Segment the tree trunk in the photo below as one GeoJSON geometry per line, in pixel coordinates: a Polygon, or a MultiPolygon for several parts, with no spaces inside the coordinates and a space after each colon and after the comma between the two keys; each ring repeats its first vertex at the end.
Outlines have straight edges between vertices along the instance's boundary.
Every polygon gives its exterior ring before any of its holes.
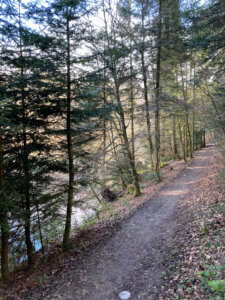
{"type": "MultiPolygon", "coordinates": [[[[22,128],[23,150],[22,159],[24,175],[25,182],[24,183],[24,190],[23,190],[25,197],[25,226],[24,224],[25,230],[25,240],[27,251],[27,256],[29,265],[33,265],[33,246],[31,240],[31,206],[30,191],[29,156],[27,146],[27,116],[25,98],[25,90],[23,82],[21,85],[22,114],[22,128]]],[[[22,34],[21,29],[22,31],[21,22],[21,0],[19,3],[19,22],[20,46],[19,44],[20,50],[20,58],[23,58],[22,34]]],[[[22,64],[20,67],[20,74],[22,80],[24,77],[24,68],[22,64]]]]}
{"type": "Polygon", "coordinates": [[[23,107],[23,158],[22,156],[23,161],[23,165],[25,181],[24,185],[25,203],[25,239],[27,250],[28,263],[31,265],[33,264],[33,246],[31,240],[31,210],[30,189],[30,183],[29,168],[29,164],[27,146],[27,139],[26,126],[25,105],[25,100],[23,96],[24,92],[24,88],[22,86],[22,95],[23,101],[22,99],[23,107]]]}
{"type": "Polygon", "coordinates": [[[193,154],[192,149],[193,149],[192,145],[192,141],[191,132],[189,124],[188,115],[187,117],[187,128],[189,139],[189,145],[190,157],[193,158],[193,154]]]}
{"type": "MultiPolygon", "coordinates": [[[[183,92],[184,104],[185,116],[184,133],[184,146],[186,155],[188,156],[188,136],[189,138],[189,147],[190,155],[191,159],[193,157],[192,152],[192,141],[190,129],[188,119],[187,99],[187,79],[186,82],[186,87],[185,87],[183,71],[182,67],[182,63],[181,65],[181,70],[182,86],[183,92]]],[[[187,66],[186,68],[186,79],[187,77],[187,66]]]]}
{"type": "MultiPolygon", "coordinates": [[[[130,55],[130,95],[130,107],[131,115],[130,113],[131,121],[131,139],[132,151],[132,155],[134,163],[135,165],[135,143],[134,124],[134,92],[133,73],[133,61],[132,52],[130,55]]],[[[128,0],[129,17],[128,18],[129,37],[130,49],[132,46],[132,41],[131,34],[132,36],[131,27],[131,0],[128,0]]]]}
{"type": "Polygon", "coordinates": [[[196,96],[195,92],[196,94],[195,85],[195,74],[196,76],[195,69],[195,64],[194,62],[193,78],[193,104],[194,108],[192,114],[192,153],[194,153],[195,149],[195,100],[196,96]]]}
{"type": "MultiPolygon", "coordinates": [[[[102,164],[103,172],[103,186],[105,186],[106,182],[106,119],[104,115],[103,126],[103,160],[102,164]]],[[[103,90],[104,96],[103,96],[104,98],[104,106],[106,103],[106,97],[105,86],[105,82],[104,85],[104,92],[103,90]]]]}
{"type": "Polygon", "coordinates": [[[176,135],[176,120],[174,115],[172,118],[172,129],[173,143],[173,147],[174,159],[178,159],[180,158],[179,156],[177,144],[176,135]]]}
{"type": "Polygon", "coordinates": [[[132,155],[134,163],[135,165],[135,142],[134,125],[134,93],[133,88],[134,90],[133,83],[133,79],[132,75],[133,71],[133,66],[132,57],[130,54],[130,93],[131,117],[131,139],[132,151],[132,155]]]}
{"type": "Polygon", "coordinates": [[[202,147],[205,147],[206,146],[206,142],[205,129],[203,131],[202,137],[203,135],[202,140],[202,147]]]}
{"type": "Polygon", "coordinates": [[[135,163],[134,163],[131,150],[130,150],[128,138],[126,129],[124,113],[121,102],[120,97],[119,88],[116,76],[116,74],[114,80],[115,80],[116,92],[117,103],[118,107],[118,111],[120,119],[121,126],[123,139],[126,153],[127,155],[128,161],[131,171],[132,174],[135,191],[135,196],[139,196],[141,193],[139,182],[138,175],[136,171],[135,163]]]}
{"type": "Polygon", "coordinates": [[[150,156],[150,161],[151,169],[155,168],[154,167],[154,163],[153,154],[154,154],[153,145],[151,134],[151,129],[150,112],[150,108],[148,96],[148,92],[147,73],[147,68],[145,64],[145,34],[144,29],[145,31],[144,24],[144,8],[142,3],[142,35],[143,33],[142,42],[142,47],[140,51],[141,56],[142,74],[143,81],[144,87],[144,92],[145,110],[145,114],[147,129],[147,137],[149,146],[150,156]]]}
{"type": "MultiPolygon", "coordinates": [[[[5,199],[1,199],[1,203],[3,206],[3,210],[2,208],[0,213],[1,221],[0,219],[1,225],[1,270],[2,278],[4,282],[8,280],[9,279],[8,258],[8,249],[9,231],[8,218],[7,211],[5,208],[5,199]]],[[[0,126],[0,189],[1,191],[4,187],[5,183],[4,174],[4,165],[3,150],[2,131],[0,126]]]]}
{"type": "MultiPolygon", "coordinates": [[[[126,126],[125,122],[125,118],[123,109],[120,97],[119,82],[118,83],[117,73],[116,62],[112,60],[111,63],[111,70],[114,81],[115,86],[116,94],[117,109],[120,121],[120,124],[123,138],[125,151],[128,161],[129,166],[131,171],[133,181],[135,192],[135,196],[139,196],[141,193],[138,176],[133,158],[132,152],[130,149],[129,143],[126,126]]],[[[108,45],[111,46],[110,44],[110,40],[108,36],[106,16],[105,15],[105,7],[103,10],[104,16],[105,28],[108,40],[108,45]]],[[[116,49],[116,42],[115,44],[116,38],[114,25],[114,21],[113,19],[112,25],[112,31],[114,43],[113,45],[116,49]]],[[[112,18],[114,17],[113,16],[112,11],[110,11],[112,18]]],[[[104,1],[103,4],[104,6],[104,1]]]]}
{"type": "Polygon", "coordinates": [[[180,121],[178,124],[179,132],[180,142],[183,154],[183,158],[186,163],[186,155],[185,146],[185,142],[182,137],[182,131],[180,121]]]}
{"type": "Polygon", "coordinates": [[[70,44],[70,24],[68,12],[68,5],[67,8],[67,16],[66,25],[67,47],[67,58],[66,62],[67,72],[67,113],[66,117],[67,125],[66,123],[67,141],[68,160],[69,164],[69,184],[68,189],[67,210],[65,227],[63,239],[62,249],[65,250],[68,248],[69,236],[70,238],[71,224],[72,210],[74,190],[74,169],[73,150],[72,143],[71,120],[71,66],[70,51],[71,53],[70,44]]]}
{"type": "Polygon", "coordinates": [[[195,149],[195,113],[193,110],[192,117],[192,153],[194,153],[195,149]]]}
{"type": "MultiPolygon", "coordinates": [[[[116,150],[116,146],[114,138],[113,129],[112,122],[110,119],[110,128],[112,141],[111,141],[113,148],[112,153],[113,151],[115,159],[118,163],[119,166],[119,162],[118,155],[116,150]]],[[[123,189],[124,187],[124,190],[127,186],[127,185],[124,180],[124,173],[122,168],[119,168],[121,181],[123,189]]],[[[117,130],[118,132],[118,129],[117,130]]]]}
{"type": "MultiPolygon", "coordinates": [[[[107,126],[106,119],[106,115],[104,112],[103,129],[103,160],[102,164],[103,174],[103,186],[107,185],[106,184],[106,137],[107,139],[106,132],[106,124],[107,126]]],[[[105,62],[105,56],[104,59],[104,71],[103,94],[103,98],[104,108],[105,106],[107,101],[106,96],[106,86],[105,79],[106,81],[105,62]]],[[[105,43],[104,45],[104,54],[105,52],[105,43]]]]}
{"type": "Polygon", "coordinates": [[[155,100],[155,169],[158,180],[159,181],[161,180],[160,173],[160,90],[161,64],[161,46],[162,26],[162,0],[159,0],[159,7],[158,26],[157,47],[157,52],[156,73],[156,79],[155,100]]]}

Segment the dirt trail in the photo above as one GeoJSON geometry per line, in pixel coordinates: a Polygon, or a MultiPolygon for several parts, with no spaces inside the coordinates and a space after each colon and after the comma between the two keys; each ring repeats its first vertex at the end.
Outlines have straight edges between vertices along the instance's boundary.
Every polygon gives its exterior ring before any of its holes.
{"type": "Polygon", "coordinates": [[[67,286],[64,282],[59,282],[53,287],[52,293],[44,299],[104,300],[113,300],[119,299],[118,294],[124,290],[128,290],[131,294],[131,300],[136,299],[152,299],[150,290],[152,284],[156,284],[159,279],[164,268],[163,263],[164,259],[167,254],[167,247],[169,239],[173,235],[180,220],[176,209],[176,205],[183,197],[204,175],[207,167],[211,162],[211,158],[215,150],[210,146],[196,153],[188,168],[184,171],[170,184],[161,190],[157,196],[152,200],[144,204],[104,246],[99,247],[79,266],[74,266],[67,276],[67,286]]]}

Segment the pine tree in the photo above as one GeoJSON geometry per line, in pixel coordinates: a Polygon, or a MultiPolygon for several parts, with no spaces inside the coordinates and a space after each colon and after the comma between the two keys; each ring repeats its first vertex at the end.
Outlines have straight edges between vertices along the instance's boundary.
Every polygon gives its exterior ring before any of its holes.
{"type": "Polygon", "coordinates": [[[67,196],[67,209],[64,233],[62,246],[63,250],[67,249],[71,230],[71,224],[72,208],[74,204],[74,194],[79,190],[79,186],[88,184],[89,178],[87,175],[87,170],[90,165],[88,146],[94,139],[94,132],[99,120],[103,117],[102,100],[97,101],[100,91],[96,72],[87,72],[81,68],[90,58],[80,55],[76,56],[76,51],[82,46],[82,42],[86,36],[85,31],[86,23],[81,22],[80,18],[86,14],[87,10],[86,5],[86,1],[81,1],[77,2],[76,1],[54,1],[50,8],[51,12],[51,16],[48,21],[49,22],[50,30],[58,42],[58,44],[55,50],[60,57],[59,61],[58,72],[59,76],[57,82],[60,80],[60,85],[56,86],[61,93],[59,99],[65,104],[61,111],[61,125],[57,131],[62,137],[60,143],[62,152],[66,147],[67,155],[68,181],[67,196]],[[76,68],[80,70],[75,72],[76,68]]]}
{"type": "Polygon", "coordinates": [[[19,224],[23,223],[27,253],[28,263],[32,264],[34,247],[32,242],[37,227],[35,215],[36,206],[40,204],[43,207],[53,199],[55,193],[43,192],[51,181],[50,171],[60,168],[60,164],[50,150],[55,149],[49,133],[52,123],[52,117],[57,114],[54,98],[56,92],[53,85],[49,80],[54,72],[54,65],[49,57],[51,51],[52,39],[47,36],[43,36],[31,30],[28,30],[24,24],[26,19],[27,7],[19,1],[4,7],[6,8],[3,12],[4,20],[4,26],[2,32],[4,39],[4,50],[1,57],[4,62],[7,71],[4,75],[6,78],[6,91],[5,96],[9,112],[8,117],[11,121],[12,125],[5,130],[5,136],[4,143],[7,144],[5,172],[6,181],[14,186],[14,201],[17,208],[12,214],[13,221],[19,224]],[[8,23],[6,14],[15,16],[8,23]]]}

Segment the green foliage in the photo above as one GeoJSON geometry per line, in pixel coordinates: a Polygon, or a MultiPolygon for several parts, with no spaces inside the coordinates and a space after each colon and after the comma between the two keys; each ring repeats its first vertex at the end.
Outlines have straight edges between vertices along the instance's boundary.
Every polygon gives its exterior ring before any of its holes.
{"type": "Polygon", "coordinates": [[[99,222],[98,218],[95,216],[90,216],[86,218],[85,218],[83,223],[82,221],[82,224],[80,228],[82,230],[86,230],[88,229],[95,224],[99,222]]]}
{"type": "Polygon", "coordinates": [[[208,285],[216,291],[224,291],[225,293],[225,280],[213,280],[211,281],[210,282],[209,280],[208,285]]]}
{"type": "Polygon", "coordinates": [[[134,186],[135,185],[128,185],[127,189],[128,187],[128,192],[129,194],[133,194],[135,189],[134,186]]]}
{"type": "Polygon", "coordinates": [[[128,185],[132,183],[132,178],[131,173],[129,169],[128,163],[121,151],[121,152],[118,153],[119,156],[121,153],[121,159],[116,158],[118,159],[116,161],[112,161],[109,166],[108,169],[108,178],[114,183],[118,184],[118,179],[121,178],[121,184],[123,188],[128,186],[128,185]]]}
{"type": "Polygon", "coordinates": [[[143,175],[145,176],[142,176],[142,179],[144,182],[149,181],[157,182],[157,176],[155,172],[147,172],[143,175]]]}

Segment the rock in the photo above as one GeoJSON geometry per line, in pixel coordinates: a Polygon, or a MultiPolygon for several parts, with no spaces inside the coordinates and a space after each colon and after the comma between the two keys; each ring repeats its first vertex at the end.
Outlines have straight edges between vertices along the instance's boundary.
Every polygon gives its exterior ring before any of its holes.
{"type": "Polygon", "coordinates": [[[117,195],[113,192],[107,187],[104,187],[102,191],[101,190],[101,194],[102,198],[108,202],[112,202],[116,200],[117,200],[117,195]]]}
{"type": "Polygon", "coordinates": [[[131,295],[130,292],[126,291],[122,291],[119,295],[119,297],[121,300],[125,300],[129,299],[131,295]]]}

